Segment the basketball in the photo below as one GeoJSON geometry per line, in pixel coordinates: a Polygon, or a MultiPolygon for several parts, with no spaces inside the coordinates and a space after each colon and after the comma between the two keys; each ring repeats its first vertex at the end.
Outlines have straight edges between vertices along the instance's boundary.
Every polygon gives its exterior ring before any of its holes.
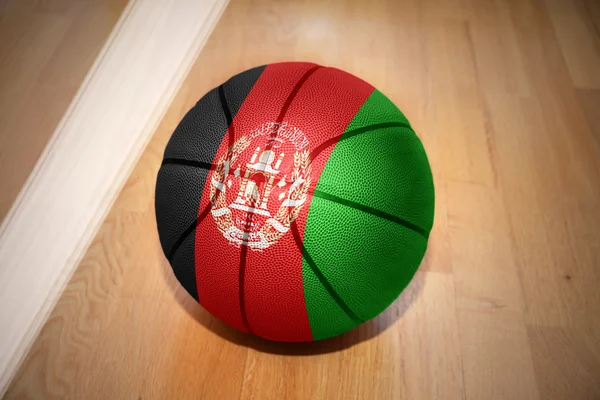
{"type": "Polygon", "coordinates": [[[432,173],[424,147],[403,113],[381,92],[363,80],[342,70],[303,62],[286,62],[257,67],[238,74],[202,97],[177,126],[166,147],[156,183],[155,206],[158,231],[162,249],[182,287],[212,315],[236,329],[271,340],[289,342],[315,341],[339,335],[373,318],[389,307],[411,281],[424,257],[434,217],[434,190],[432,173]]]}

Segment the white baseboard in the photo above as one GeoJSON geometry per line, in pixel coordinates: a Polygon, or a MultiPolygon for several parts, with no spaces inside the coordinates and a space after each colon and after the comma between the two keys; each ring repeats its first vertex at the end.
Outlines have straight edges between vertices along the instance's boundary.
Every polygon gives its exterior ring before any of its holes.
{"type": "Polygon", "coordinates": [[[0,398],[95,234],[110,207],[227,4],[228,0],[132,0],[126,8],[18,197],[0,229],[0,398]]]}

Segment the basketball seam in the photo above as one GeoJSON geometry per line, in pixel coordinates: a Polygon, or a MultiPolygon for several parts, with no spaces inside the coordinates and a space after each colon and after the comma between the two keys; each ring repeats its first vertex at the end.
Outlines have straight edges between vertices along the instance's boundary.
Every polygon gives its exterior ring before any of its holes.
{"type": "Polygon", "coordinates": [[[428,239],[429,233],[428,231],[404,219],[388,213],[354,201],[342,198],[326,192],[315,189],[312,193],[314,196],[364,212],[387,220],[400,225],[417,233],[426,239],[428,239]]]}
{"type": "MultiPolygon", "coordinates": [[[[366,133],[371,133],[377,130],[392,127],[399,127],[409,129],[414,135],[414,132],[408,123],[400,122],[389,122],[370,125],[352,130],[325,141],[314,150],[311,159],[312,160],[316,157],[329,146],[358,135],[366,133]],[[332,143],[327,146],[323,146],[323,144],[331,141],[332,143]],[[333,143],[334,139],[338,141],[333,143]]],[[[174,158],[163,159],[163,164],[179,165],[210,170],[214,170],[217,165],[209,163],[193,160],[174,158]]],[[[204,218],[196,218],[182,234],[173,246],[167,258],[170,261],[179,247],[189,234],[201,223],[204,218]]],[[[412,229],[426,237],[428,237],[427,231],[414,225],[417,229],[412,229]]],[[[391,215],[375,209],[369,208],[369,209],[378,213],[370,212],[371,214],[380,216],[387,215],[391,215]]],[[[228,107],[223,94],[221,103],[225,114],[228,107]]],[[[394,218],[401,220],[399,217],[392,216],[392,221],[394,218]]],[[[351,202],[343,199],[345,201],[340,203],[351,202]]],[[[209,202],[207,208],[211,207],[209,202]]],[[[367,206],[359,208],[356,209],[366,208],[367,206]]],[[[234,172],[230,170],[230,175],[234,172]]]]}
{"type": "Polygon", "coordinates": [[[399,127],[404,128],[410,130],[414,135],[414,132],[408,123],[401,122],[388,122],[382,123],[374,124],[358,128],[348,131],[336,136],[329,139],[325,141],[315,148],[310,155],[311,162],[323,151],[327,148],[332,145],[336,145],[342,141],[364,133],[371,133],[374,131],[381,129],[395,127],[399,127]]]}
{"type": "Polygon", "coordinates": [[[231,113],[231,112],[227,103],[224,91],[223,85],[218,86],[218,92],[219,98],[223,111],[225,115],[228,128],[228,130],[231,128],[233,120],[231,113]]]}
{"type": "MultiPolygon", "coordinates": [[[[211,208],[211,204],[210,200],[207,206],[179,237],[169,252],[167,258],[171,262],[176,252],[189,235],[195,230],[208,214],[211,208]]],[[[234,130],[232,122],[232,117],[231,112],[227,103],[222,83],[218,88],[219,100],[228,125],[227,129],[228,137],[228,149],[231,149],[233,138],[233,134],[234,130]]],[[[213,164],[199,161],[174,158],[168,158],[163,160],[162,164],[169,164],[189,166],[193,167],[206,169],[210,170],[214,168],[213,164]]]]}
{"type": "MultiPolygon", "coordinates": [[[[377,130],[392,127],[398,127],[407,129],[414,133],[410,125],[402,122],[389,122],[387,123],[383,123],[370,125],[352,130],[329,139],[318,146],[313,151],[310,158],[312,161],[316,157],[329,146],[335,144],[363,133],[371,133],[377,130]],[[323,143],[328,143],[332,143],[323,147],[323,143]]],[[[209,163],[194,160],[175,158],[168,158],[163,161],[163,164],[172,164],[195,167],[210,170],[216,169],[216,165],[209,163]]],[[[229,174],[233,174],[232,170],[229,174]]]]}
{"type": "MultiPolygon", "coordinates": [[[[240,253],[239,274],[238,280],[239,296],[240,310],[243,324],[250,333],[253,333],[247,317],[245,303],[245,272],[248,250],[248,246],[242,245],[240,253]]],[[[324,67],[316,65],[306,71],[294,86],[285,101],[281,109],[277,118],[276,123],[280,124],[283,120],[292,102],[302,87],[314,72],[324,67]]],[[[251,223],[254,215],[253,213],[248,213],[246,220],[247,225],[251,223]]],[[[277,130],[269,136],[270,141],[277,138],[279,131],[277,130]]],[[[273,140],[271,143],[267,142],[266,150],[270,150],[273,140]]]]}
{"type": "MultiPolygon", "coordinates": [[[[357,316],[330,284],[308,252],[301,240],[299,231],[295,220],[292,224],[292,233],[296,244],[306,262],[330,296],[338,305],[357,325],[365,322],[357,316]]],[[[418,233],[427,238],[428,234],[425,230],[405,220],[375,209],[320,191],[315,190],[312,194],[330,201],[349,206],[376,216],[381,217],[404,226],[418,233]]],[[[369,133],[380,129],[394,127],[405,128],[414,133],[410,125],[404,122],[389,122],[365,126],[348,131],[327,140],[316,147],[310,157],[312,162],[319,154],[331,145],[335,145],[343,140],[365,133],[369,133]]],[[[211,201],[206,208],[188,227],[180,236],[169,253],[168,259],[170,262],[183,242],[199,225],[210,211],[211,201]]],[[[162,161],[162,165],[172,164],[208,170],[214,170],[216,165],[206,162],[176,158],[167,158],[162,161]]],[[[218,90],[220,102],[228,124],[229,142],[228,149],[230,149],[232,140],[234,136],[232,116],[226,101],[222,84],[218,90]]],[[[240,306],[243,322],[248,331],[252,332],[246,317],[244,306],[241,273],[240,269],[240,306]]],[[[278,119],[283,119],[288,108],[291,103],[291,98],[283,106],[278,119]]],[[[292,98],[296,95],[301,85],[291,92],[292,98]]],[[[242,263],[243,251],[240,258],[240,268],[242,263]]],[[[305,79],[301,79],[299,83],[305,84],[305,79]]],[[[312,68],[313,72],[321,66],[312,68]]]]}
{"type": "Polygon", "coordinates": [[[168,165],[176,165],[189,166],[197,168],[209,170],[213,170],[214,166],[213,164],[200,161],[191,160],[178,158],[166,158],[162,160],[161,166],[168,165]]]}
{"type": "Polygon", "coordinates": [[[295,220],[291,225],[291,231],[296,245],[300,251],[304,260],[305,260],[322,285],[326,290],[330,296],[344,312],[351,319],[358,325],[363,323],[364,321],[353,312],[351,308],[347,305],[339,294],[338,294],[318,267],[306,248],[303,243],[295,220]]]}

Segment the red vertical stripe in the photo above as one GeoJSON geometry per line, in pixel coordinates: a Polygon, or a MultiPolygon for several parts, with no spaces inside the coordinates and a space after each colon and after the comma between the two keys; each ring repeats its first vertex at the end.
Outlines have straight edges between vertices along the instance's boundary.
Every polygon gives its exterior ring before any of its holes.
{"type": "MultiPolygon", "coordinates": [[[[324,141],[341,134],[372,91],[373,87],[351,75],[335,69],[321,68],[313,72],[290,99],[294,87],[314,65],[306,63],[282,63],[268,66],[251,91],[234,119],[234,143],[244,136],[252,141],[231,165],[241,167],[237,176],[232,171],[222,187],[226,193],[226,202],[233,214],[230,220],[243,227],[248,213],[231,206],[239,196],[241,178],[254,162],[269,158],[261,152],[272,148],[273,152],[267,172],[272,171],[271,175],[260,173],[251,174],[246,188],[257,187],[257,192],[246,191],[246,197],[258,192],[261,197],[269,186],[270,195],[263,204],[260,196],[253,209],[259,209],[259,202],[265,209],[251,219],[253,226],[246,226],[248,231],[258,232],[267,219],[275,217],[293,182],[293,171],[296,167],[294,154],[306,150],[310,151],[324,141]],[[285,126],[275,141],[267,143],[270,135],[261,133],[267,131],[271,123],[277,120],[286,100],[290,101],[281,126],[285,126]]],[[[216,216],[209,214],[197,228],[196,241],[196,258],[197,280],[200,302],[210,312],[234,327],[245,331],[240,304],[243,304],[247,323],[253,332],[265,338],[290,341],[304,341],[312,339],[304,298],[302,274],[302,255],[289,231],[266,248],[249,247],[246,251],[244,285],[240,288],[240,245],[226,239],[223,233],[229,225],[221,220],[219,231],[218,222],[221,214],[217,211],[216,216]]],[[[321,152],[312,162],[310,174],[314,188],[334,145],[321,152]]],[[[302,238],[310,204],[308,196],[296,219],[302,238]]],[[[199,215],[208,206],[212,179],[215,173],[211,170],[200,204],[199,215]]],[[[227,152],[230,142],[227,134],[217,153],[215,164],[227,152]]],[[[243,240],[260,240],[255,232],[253,238],[243,236],[243,240]]]]}

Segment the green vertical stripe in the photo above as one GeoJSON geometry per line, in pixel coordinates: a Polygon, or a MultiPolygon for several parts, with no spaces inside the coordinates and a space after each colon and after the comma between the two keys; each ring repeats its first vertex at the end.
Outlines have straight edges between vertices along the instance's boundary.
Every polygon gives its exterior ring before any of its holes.
{"type": "Polygon", "coordinates": [[[306,255],[303,261],[303,275],[306,303],[313,336],[316,340],[338,335],[357,325],[359,321],[374,318],[393,302],[410,281],[422,259],[427,245],[425,232],[429,232],[433,223],[434,192],[431,173],[425,152],[418,137],[408,128],[381,125],[388,122],[408,123],[406,117],[379,91],[375,90],[360,109],[346,129],[347,133],[362,127],[376,125],[373,130],[356,135],[343,136],[336,145],[317,183],[316,190],[330,195],[312,198],[303,239],[306,255]],[[348,308],[355,314],[354,318],[347,312],[348,308]],[[365,209],[381,211],[367,213],[365,209]],[[332,289],[338,296],[331,296],[332,289]],[[353,208],[351,204],[363,206],[353,208]],[[407,221],[403,225],[396,221],[407,221]]]}

